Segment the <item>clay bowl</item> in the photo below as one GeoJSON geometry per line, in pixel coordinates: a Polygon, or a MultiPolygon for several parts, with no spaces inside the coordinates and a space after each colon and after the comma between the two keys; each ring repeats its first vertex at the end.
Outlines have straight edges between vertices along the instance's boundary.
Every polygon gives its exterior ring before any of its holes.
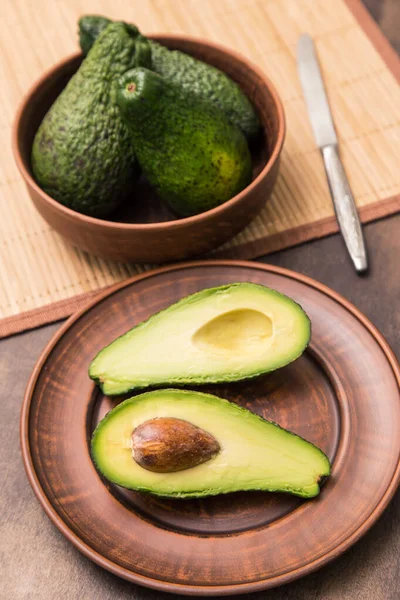
{"type": "Polygon", "coordinates": [[[71,210],[54,200],[37,185],[32,175],[30,160],[33,139],[42,118],[82,61],[82,54],[77,54],[63,60],[42,76],[26,95],[17,114],[13,131],[13,151],[19,169],[23,177],[32,201],[44,219],[60,234],[74,245],[93,254],[107,258],[125,261],[162,263],[201,254],[222,244],[245,227],[261,210],[272,190],[278,173],[279,161],[285,134],[285,122],[282,104],[274,87],[262,71],[234,52],[216,45],[184,36],[156,35],[150,37],[172,49],[181,50],[221,69],[239,84],[257,109],[262,123],[262,135],[258,146],[252,149],[253,163],[253,179],[250,185],[233,198],[216,208],[195,216],[178,219],[160,200],[145,181],[139,182],[139,200],[130,207],[120,208],[107,220],[90,217],[71,210]]]}

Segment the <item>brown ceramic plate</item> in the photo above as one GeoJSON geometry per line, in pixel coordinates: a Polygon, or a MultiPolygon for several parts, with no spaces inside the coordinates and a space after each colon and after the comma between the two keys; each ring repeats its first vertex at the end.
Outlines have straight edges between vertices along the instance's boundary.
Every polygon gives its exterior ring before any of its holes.
{"type": "Polygon", "coordinates": [[[247,262],[214,261],[182,264],[146,273],[99,296],[90,306],[69,320],[48,345],[33,372],[24,401],[21,419],[22,454],[29,480],[45,511],[62,533],[83,553],[103,567],[133,582],[170,592],[195,595],[237,594],[269,588],[289,581],[313,571],[339,555],[371,527],[387,505],[399,483],[400,423],[400,368],[384,339],[364,316],[339,295],[309,278],[283,269],[247,262]],[[89,457],[89,440],[95,425],[116,402],[104,397],[87,376],[88,363],[99,349],[140,321],[186,295],[201,289],[235,281],[251,281],[275,288],[300,302],[311,317],[313,329],[311,347],[297,362],[269,376],[254,381],[206,387],[210,391],[236,402],[294,431],[322,448],[333,461],[333,472],[318,498],[306,502],[284,494],[240,493],[200,500],[167,500],[127,491],[101,480],[89,457]]]}

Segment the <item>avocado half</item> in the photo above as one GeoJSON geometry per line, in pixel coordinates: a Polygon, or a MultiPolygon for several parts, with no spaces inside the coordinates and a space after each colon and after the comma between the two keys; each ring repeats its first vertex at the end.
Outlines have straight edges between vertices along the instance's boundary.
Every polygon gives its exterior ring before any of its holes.
{"type": "MultiPolygon", "coordinates": [[[[308,499],[319,494],[319,480],[330,474],[330,463],[325,454],[313,444],[286,430],[237,405],[212,395],[187,390],[167,389],[145,393],[125,401],[112,410],[100,423],[92,436],[91,449],[92,457],[99,471],[110,481],[126,488],[164,496],[187,498],[208,496],[238,491],[257,490],[286,492],[308,499]],[[163,419],[176,420],[178,424],[184,420],[215,439],[218,452],[213,451],[209,460],[193,467],[174,472],[154,472],[140,466],[135,460],[132,442],[134,432],[143,429],[143,424],[163,419]]],[[[175,448],[173,438],[169,437],[170,455],[181,450],[178,430],[175,448]]],[[[152,439],[151,450],[157,451],[157,439],[152,439]]]]}
{"type": "Polygon", "coordinates": [[[254,283],[235,283],[201,291],[183,299],[139,324],[100,351],[90,364],[88,375],[99,384],[105,394],[115,395],[150,386],[197,384],[227,382],[250,378],[275,370],[288,364],[300,356],[308,345],[311,333],[310,321],[302,308],[290,298],[272,289],[254,283]]]}

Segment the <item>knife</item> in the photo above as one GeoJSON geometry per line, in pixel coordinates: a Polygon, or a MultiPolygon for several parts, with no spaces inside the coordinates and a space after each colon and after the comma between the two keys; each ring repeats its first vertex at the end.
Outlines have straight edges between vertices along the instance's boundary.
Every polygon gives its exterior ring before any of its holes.
{"type": "Polygon", "coordinates": [[[364,272],[368,267],[366,250],[361,226],[354,199],[338,151],[338,141],[316,54],[314,43],[309,35],[303,34],[299,39],[297,47],[297,63],[299,75],[315,140],[322,154],[326,173],[338,223],[348,251],[357,272],[364,272]]]}

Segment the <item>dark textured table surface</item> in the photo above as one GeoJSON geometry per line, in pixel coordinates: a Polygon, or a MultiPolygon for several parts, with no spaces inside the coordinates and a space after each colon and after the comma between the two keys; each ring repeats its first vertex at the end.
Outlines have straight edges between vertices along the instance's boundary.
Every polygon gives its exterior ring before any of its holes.
{"type": "MultiPolygon", "coordinates": [[[[0,408],[0,455],[2,478],[0,497],[1,530],[0,535],[0,600],[92,600],[125,599],[154,600],[169,595],[132,585],[102,570],[80,554],[56,529],[44,514],[27,481],[21,461],[18,441],[19,429],[19,409],[25,386],[34,364],[46,343],[59,327],[58,323],[0,341],[0,378],[2,390],[0,408]]],[[[386,337],[399,358],[400,354],[400,215],[364,227],[371,263],[369,276],[357,277],[347,258],[342,239],[337,235],[266,257],[262,261],[286,267],[306,274],[326,284],[345,296],[370,318],[386,337]]],[[[281,588],[252,595],[253,599],[285,600],[398,600],[400,596],[400,491],[382,517],[364,538],[344,555],[315,574],[281,588]]],[[[400,51],[400,0],[366,0],[366,4],[396,47],[400,51]]]]}

